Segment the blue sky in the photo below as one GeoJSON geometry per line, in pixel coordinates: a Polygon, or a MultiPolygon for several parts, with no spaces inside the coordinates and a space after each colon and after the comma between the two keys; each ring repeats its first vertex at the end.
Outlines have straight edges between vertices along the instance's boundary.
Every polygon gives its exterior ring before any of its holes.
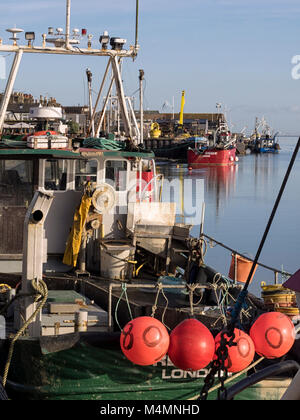
{"type": "MultiPolygon", "coordinates": [[[[292,78],[292,57],[300,54],[300,4],[298,0],[171,0],[140,0],[139,41],[142,48],[135,62],[128,60],[124,63],[123,77],[127,95],[132,95],[138,88],[138,69],[143,68],[145,72],[145,108],[162,110],[163,102],[175,100],[175,112],[180,110],[181,90],[186,90],[185,112],[214,112],[218,101],[226,108],[228,120],[233,124],[233,130],[239,130],[246,126],[251,130],[256,116],[264,116],[275,130],[300,134],[300,81],[292,78]]],[[[37,98],[40,94],[56,97],[63,105],[82,104],[86,102],[85,69],[90,67],[94,75],[94,88],[96,92],[106,65],[106,59],[93,57],[83,60],[78,58],[25,55],[15,87],[19,90],[32,93],[37,98]]],[[[85,28],[94,35],[93,42],[98,45],[99,35],[106,29],[111,36],[119,36],[128,39],[127,46],[134,42],[135,0],[84,0],[72,0],[71,27],[85,28]]],[[[4,30],[15,25],[27,31],[32,30],[36,32],[36,44],[41,44],[41,34],[47,31],[48,26],[65,27],[65,0],[21,0],[7,1],[1,0],[0,34],[6,42],[9,36],[4,30]]],[[[4,89],[4,81],[0,79],[0,90],[4,89]]],[[[6,57],[8,68],[12,57],[6,57]]]]}

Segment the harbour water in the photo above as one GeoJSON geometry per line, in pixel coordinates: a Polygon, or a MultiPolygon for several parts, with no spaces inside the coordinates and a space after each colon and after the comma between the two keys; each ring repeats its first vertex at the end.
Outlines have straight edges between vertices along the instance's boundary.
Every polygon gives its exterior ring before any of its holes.
{"type": "MultiPolygon", "coordinates": [[[[281,151],[277,154],[248,155],[239,157],[239,162],[233,167],[207,167],[191,171],[184,165],[158,163],[160,172],[168,179],[180,178],[184,180],[193,179],[203,179],[204,183],[205,218],[204,233],[249,257],[254,257],[256,253],[269,218],[296,144],[297,138],[284,138],[280,141],[281,151]]],[[[293,273],[299,269],[300,229],[300,155],[298,155],[264,247],[259,261],[267,266],[293,273]]],[[[208,247],[204,262],[223,274],[228,275],[231,259],[231,253],[218,245],[213,248],[208,247]]],[[[274,284],[274,273],[263,268],[258,268],[248,291],[260,295],[261,289],[260,284],[263,280],[268,284],[274,284]]],[[[198,221],[193,222],[192,233],[194,237],[199,235],[200,217],[198,221]]],[[[285,279],[279,274],[278,281],[280,282],[285,279]]]]}

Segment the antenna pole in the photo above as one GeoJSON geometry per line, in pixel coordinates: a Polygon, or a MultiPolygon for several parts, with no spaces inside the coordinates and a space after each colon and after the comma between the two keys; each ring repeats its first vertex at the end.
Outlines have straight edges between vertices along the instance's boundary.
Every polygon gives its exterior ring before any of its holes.
{"type": "Polygon", "coordinates": [[[137,51],[139,47],[138,44],[138,25],[139,21],[138,23],[139,17],[139,0],[136,0],[136,19],[135,36],[135,47],[136,51],[137,51]]]}
{"type": "Polygon", "coordinates": [[[71,0],[66,0],[66,33],[65,35],[66,49],[69,49],[70,47],[69,39],[70,37],[70,14],[71,4],[71,0]]]}
{"type": "Polygon", "coordinates": [[[92,137],[95,137],[95,132],[93,114],[92,95],[92,74],[89,68],[88,70],[87,68],[86,73],[88,82],[89,100],[89,115],[92,132],[92,137]]]}
{"type": "Polygon", "coordinates": [[[143,84],[144,74],[144,70],[140,69],[139,71],[140,89],[139,87],[140,93],[139,91],[140,95],[140,142],[142,145],[144,141],[143,138],[144,123],[143,116],[143,84]]]}

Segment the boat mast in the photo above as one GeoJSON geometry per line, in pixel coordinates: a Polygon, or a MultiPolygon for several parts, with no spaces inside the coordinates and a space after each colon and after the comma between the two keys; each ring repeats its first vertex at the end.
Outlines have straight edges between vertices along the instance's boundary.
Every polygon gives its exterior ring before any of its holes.
{"type": "Polygon", "coordinates": [[[8,106],[12,92],[15,81],[23,54],[23,50],[18,50],[15,54],[9,76],[3,96],[0,108],[0,136],[2,133],[3,127],[8,106]]]}
{"type": "Polygon", "coordinates": [[[139,12],[139,0],[136,0],[136,19],[135,36],[135,51],[137,52],[139,48],[138,41],[138,28],[139,12]]]}
{"type": "MultiPolygon", "coordinates": [[[[132,131],[130,126],[119,65],[120,60],[124,57],[129,57],[133,59],[136,57],[139,47],[137,43],[138,0],[136,0],[137,5],[136,16],[136,43],[127,50],[123,49],[126,40],[119,38],[110,38],[107,33],[100,37],[101,49],[92,48],[92,35],[88,35],[88,41],[87,48],[75,48],[72,46],[80,43],[79,39],[78,30],[74,30],[74,35],[70,36],[70,22],[71,0],[66,0],[66,26],[65,35],[62,34],[63,30],[59,27],[55,35],[52,28],[48,28],[48,36],[44,33],[42,36],[43,41],[41,46],[33,46],[32,42],[35,37],[34,32],[25,32],[25,39],[28,41],[28,45],[18,45],[17,41],[16,34],[24,30],[14,28],[7,31],[13,33],[13,45],[4,45],[0,37],[0,52],[16,53],[15,55],[0,107],[0,135],[1,135],[9,102],[23,53],[40,54],[44,54],[90,56],[105,56],[109,57],[109,64],[112,65],[117,92],[120,101],[121,113],[124,120],[125,132],[128,138],[132,139],[132,131]],[[111,49],[107,48],[110,40],[111,49]],[[53,46],[46,45],[50,43],[55,45],[53,46]]],[[[86,35],[86,31],[81,33],[86,35]]]]}

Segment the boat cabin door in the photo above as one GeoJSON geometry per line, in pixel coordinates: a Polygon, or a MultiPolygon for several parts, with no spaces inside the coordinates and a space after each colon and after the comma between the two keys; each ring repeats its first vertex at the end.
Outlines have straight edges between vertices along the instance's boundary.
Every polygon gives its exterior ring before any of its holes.
{"type": "Polygon", "coordinates": [[[10,272],[8,271],[19,272],[22,270],[23,236],[23,228],[26,211],[33,197],[34,189],[37,184],[38,172],[38,161],[33,160],[11,159],[0,159],[0,271],[10,272]]]}

